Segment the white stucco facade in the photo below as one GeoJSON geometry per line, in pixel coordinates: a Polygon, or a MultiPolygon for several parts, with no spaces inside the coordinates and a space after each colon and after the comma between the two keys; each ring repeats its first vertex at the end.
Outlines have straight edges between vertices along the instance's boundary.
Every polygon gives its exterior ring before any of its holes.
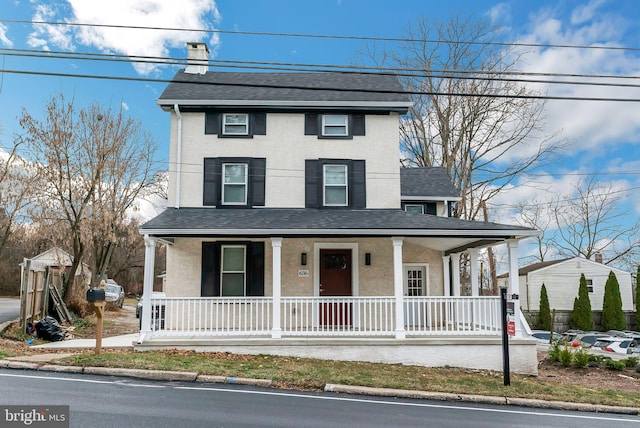
{"type": "Polygon", "coordinates": [[[355,136],[351,139],[320,139],[316,136],[304,135],[304,113],[267,113],[267,135],[255,135],[251,138],[220,138],[216,135],[205,134],[205,113],[181,113],[182,125],[178,126],[178,116],[171,112],[171,136],[170,165],[181,165],[169,169],[169,206],[203,207],[203,159],[209,157],[241,157],[266,158],[265,208],[305,208],[305,159],[333,158],[338,159],[360,159],[366,161],[367,208],[400,208],[399,145],[399,115],[395,113],[380,115],[366,115],[366,136],[355,136]],[[181,175],[180,201],[176,201],[178,170],[181,175]],[[178,157],[178,129],[181,129],[181,153],[178,157]]]}

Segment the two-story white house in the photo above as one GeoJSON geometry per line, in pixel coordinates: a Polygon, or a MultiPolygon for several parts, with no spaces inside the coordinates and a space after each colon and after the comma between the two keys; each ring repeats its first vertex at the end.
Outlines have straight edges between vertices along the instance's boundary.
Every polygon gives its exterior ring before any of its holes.
{"type": "MultiPolygon", "coordinates": [[[[157,102],[170,115],[171,131],[168,209],[141,227],[147,245],[144,294],[151,297],[154,247],[159,240],[167,245],[165,299],[144,298],[139,348],[209,345],[214,349],[248,353],[273,353],[313,357],[500,369],[502,365],[500,341],[501,324],[498,297],[478,297],[477,252],[486,246],[508,244],[512,277],[511,294],[518,294],[517,243],[536,231],[516,226],[462,220],[449,216],[451,206],[460,198],[442,168],[401,169],[399,161],[399,122],[411,103],[395,75],[351,73],[270,73],[210,72],[205,64],[208,51],[203,43],[189,43],[190,64],[177,73],[157,102]],[[460,296],[460,254],[468,252],[472,261],[472,296],[460,296]]],[[[514,371],[536,373],[535,345],[521,338],[519,319],[516,337],[511,340],[514,371]]]]}

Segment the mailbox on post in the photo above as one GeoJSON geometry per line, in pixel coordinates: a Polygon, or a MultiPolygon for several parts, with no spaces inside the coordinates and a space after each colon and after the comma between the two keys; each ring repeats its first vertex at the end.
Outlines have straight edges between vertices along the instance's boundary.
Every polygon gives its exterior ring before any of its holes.
{"type": "Polygon", "coordinates": [[[86,295],[86,300],[89,302],[98,302],[105,301],[105,289],[93,288],[88,289],[86,295]]]}

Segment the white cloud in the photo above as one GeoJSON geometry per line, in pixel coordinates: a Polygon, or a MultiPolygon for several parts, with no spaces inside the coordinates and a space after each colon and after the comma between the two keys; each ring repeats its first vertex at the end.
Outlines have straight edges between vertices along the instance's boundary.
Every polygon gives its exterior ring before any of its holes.
{"type": "MultiPolygon", "coordinates": [[[[69,0],[62,6],[38,5],[33,20],[64,20],[68,22],[108,25],[206,30],[211,28],[220,21],[221,17],[214,0],[187,0],[175,1],[153,0],[112,0],[105,2],[97,2],[82,0],[69,0]]],[[[74,27],[38,25],[29,37],[29,45],[49,49],[53,46],[69,50],[75,49],[73,43],[94,47],[104,52],[116,53],[133,56],[168,57],[170,48],[183,47],[186,41],[201,41],[206,33],[198,32],[100,27],[74,27]]],[[[137,72],[146,75],[156,70],[158,65],[138,63],[133,65],[137,72]]],[[[212,34],[207,40],[213,53],[219,42],[218,34],[212,34]]]]}
{"type": "MultiPolygon", "coordinates": [[[[556,130],[562,129],[561,136],[576,143],[572,148],[580,152],[607,150],[613,145],[630,142],[640,144],[640,102],[562,101],[547,101],[546,112],[556,130]]],[[[628,25],[624,17],[595,12],[602,2],[597,0],[575,9],[571,17],[573,25],[568,24],[548,10],[533,17],[531,32],[522,38],[521,42],[543,44],[594,46],[625,46],[625,31],[628,25]]],[[[548,73],[630,76],[640,76],[640,58],[632,51],[595,49],[539,48],[527,54],[525,67],[528,71],[548,73]]],[[[531,84],[531,88],[552,96],[595,98],[629,98],[640,99],[640,92],[637,88],[590,85],[531,84]]],[[[633,83],[628,80],[614,79],[569,77],[565,78],[553,76],[549,80],[588,81],[594,83],[633,83]]]]}
{"type": "Polygon", "coordinates": [[[592,19],[596,13],[597,9],[605,3],[606,3],[606,0],[593,0],[587,4],[578,6],[571,14],[571,24],[576,25],[581,24],[592,19]]]}
{"type": "MultiPolygon", "coordinates": [[[[71,50],[75,49],[70,27],[61,25],[34,24],[34,31],[28,35],[27,43],[32,47],[36,47],[47,51],[51,50],[50,44],[65,50],[71,50]]],[[[57,15],[63,13],[64,5],[51,5],[41,4],[36,6],[36,11],[33,17],[32,21],[55,21],[57,15]]]]}
{"type": "Polygon", "coordinates": [[[8,38],[7,34],[7,27],[3,24],[0,23],[0,43],[6,46],[11,48],[13,45],[12,41],[8,38]]]}

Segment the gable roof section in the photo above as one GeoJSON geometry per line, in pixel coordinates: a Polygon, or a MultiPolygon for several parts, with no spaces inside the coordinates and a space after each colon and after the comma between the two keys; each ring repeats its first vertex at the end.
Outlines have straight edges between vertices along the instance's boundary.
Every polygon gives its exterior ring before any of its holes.
{"type": "Polygon", "coordinates": [[[388,74],[336,72],[332,73],[253,73],[231,72],[208,72],[204,75],[187,73],[180,69],[157,101],[160,106],[168,109],[174,105],[199,107],[248,106],[262,107],[335,109],[340,108],[367,108],[405,113],[411,104],[410,100],[396,76],[388,74]]]}
{"type": "Polygon", "coordinates": [[[417,200],[432,199],[456,201],[461,199],[456,188],[453,185],[448,175],[442,167],[421,167],[417,168],[400,168],[401,188],[401,199],[417,200]]]}

